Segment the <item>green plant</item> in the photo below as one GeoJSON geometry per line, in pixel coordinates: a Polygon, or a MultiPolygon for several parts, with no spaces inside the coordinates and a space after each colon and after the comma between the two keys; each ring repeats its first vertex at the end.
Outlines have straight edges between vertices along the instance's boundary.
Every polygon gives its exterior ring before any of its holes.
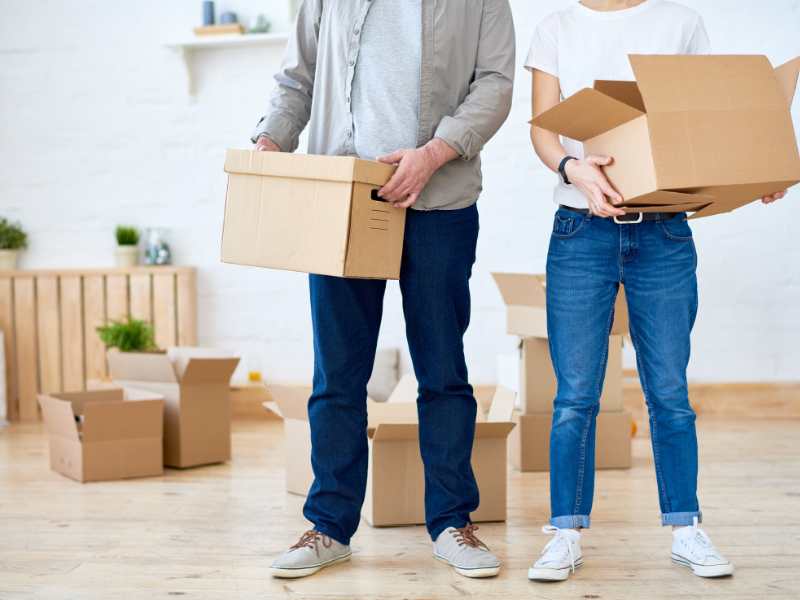
{"type": "Polygon", "coordinates": [[[0,249],[7,250],[19,250],[27,247],[27,234],[24,232],[19,223],[12,223],[5,218],[0,218],[0,249]]]}
{"type": "Polygon", "coordinates": [[[117,244],[121,246],[136,246],[139,242],[140,236],[139,232],[136,228],[127,226],[117,226],[116,233],[117,244]]]}
{"type": "Polygon", "coordinates": [[[145,321],[129,318],[124,321],[113,321],[106,325],[97,328],[98,335],[107,348],[116,348],[124,352],[131,352],[152,351],[157,349],[151,325],[145,321]]]}

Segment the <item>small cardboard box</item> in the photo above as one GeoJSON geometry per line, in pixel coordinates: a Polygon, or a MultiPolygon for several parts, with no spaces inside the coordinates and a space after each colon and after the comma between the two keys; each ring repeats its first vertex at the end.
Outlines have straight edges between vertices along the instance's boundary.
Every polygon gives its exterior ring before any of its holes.
{"type": "Polygon", "coordinates": [[[627,212],[695,212],[693,219],[728,212],[764,196],[783,190],[800,181],[800,159],[790,110],[800,70],[800,57],[774,70],[765,56],[699,56],[629,55],[636,81],[598,81],[533,119],[534,125],[582,142],[587,153],[613,156],[614,162],[604,169],[610,181],[623,197],[627,212]]]}
{"type": "Polygon", "coordinates": [[[229,461],[231,454],[230,433],[231,429],[230,378],[240,359],[228,357],[210,358],[206,349],[197,350],[205,357],[191,357],[191,350],[175,348],[167,352],[133,353],[110,350],[107,355],[110,376],[116,385],[152,391],[164,395],[165,401],[163,464],[170,467],[183,468],[229,461]]]}
{"type": "MultiPolygon", "coordinates": [[[[553,414],[534,414],[524,415],[516,412],[513,419],[517,425],[509,437],[509,462],[519,471],[549,471],[550,434],[553,414]]],[[[597,417],[595,465],[599,469],[628,469],[631,465],[632,416],[628,411],[621,412],[600,412],[597,417]]]]}
{"type": "MultiPolygon", "coordinates": [[[[362,516],[373,526],[424,524],[424,473],[419,450],[416,398],[416,383],[413,377],[403,377],[388,402],[380,403],[368,399],[369,466],[367,491],[362,516]]],[[[511,421],[515,394],[502,388],[493,389],[483,386],[476,389],[476,398],[494,397],[489,403],[488,414],[479,409],[472,463],[481,493],[481,506],[473,515],[474,521],[501,521],[506,519],[507,455],[507,437],[514,425],[511,421]]],[[[307,404],[311,389],[307,387],[269,385],[274,402],[264,403],[265,408],[283,417],[285,430],[286,484],[288,493],[306,495],[313,481],[313,473],[310,462],[311,442],[307,411],[307,404]]]]}
{"type": "MultiPolygon", "coordinates": [[[[548,340],[540,338],[524,338],[521,342],[519,366],[519,407],[524,414],[537,413],[552,413],[554,400],[557,389],[557,383],[551,360],[548,340]]],[[[600,400],[600,410],[606,412],[618,412],[623,410],[623,336],[613,334],[609,339],[608,357],[603,389],[600,400]]]]}
{"type": "Polygon", "coordinates": [[[38,398],[49,439],[49,452],[51,469],[79,482],[101,481],[161,475],[163,471],[162,451],[164,403],[162,395],[131,389],[114,389],[70,393],[42,394],[38,398]]]}
{"type": "Polygon", "coordinates": [[[376,193],[390,178],[394,171],[394,166],[349,157],[302,155],[242,150],[228,150],[224,169],[229,174],[222,239],[222,262],[335,276],[380,279],[399,279],[405,223],[405,209],[394,208],[377,197],[376,193]]]}
{"type": "MultiPolygon", "coordinates": [[[[547,338],[546,291],[546,276],[533,274],[503,273],[491,273],[494,279],[506,306],[507,333],[517,335],[524,338],[529,337],[547,338]]],[[[611,332],[614,335],[626,335],[628,331],[628,313],[624,290],[621,285],[615,304],[615,317],[611,332]]]]}

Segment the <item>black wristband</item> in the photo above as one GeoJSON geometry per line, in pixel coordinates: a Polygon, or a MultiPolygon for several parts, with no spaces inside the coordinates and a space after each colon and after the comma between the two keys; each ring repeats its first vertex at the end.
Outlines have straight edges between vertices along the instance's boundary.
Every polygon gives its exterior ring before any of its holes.
{"type": "Polygon", "coordinates": [[[575,157],[570,155],[566,155],[560,162],[558,167],[558,171],[561,177],[563,182],[567,185],[571,185],[571,183],[567,176],[565,169],[567,163],[571,160],[579,160],[575,157]]]}

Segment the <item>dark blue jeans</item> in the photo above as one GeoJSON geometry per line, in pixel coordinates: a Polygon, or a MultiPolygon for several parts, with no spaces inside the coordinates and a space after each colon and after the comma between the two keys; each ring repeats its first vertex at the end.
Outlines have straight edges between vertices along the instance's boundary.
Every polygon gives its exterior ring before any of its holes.
{"type": "Polygon", "coordinates": [[[550,349],[558,384],[551,437],[551,524],[561,528],[589,527],[594,488],[595,426],[605,371],[614,304],[620,283],[624,283],[630,318],[630,332],[636,351],[638,370],[647,404],[663,525],[691,525],[693,517],[701,517],[696,493],[698,462],[695,415],[689,403],[686,374],[690,351],[690,337],[697,311],[696,253],[690,228],[684,214],[661,220],[619,225],[610,220],[561,209],[556,213],[547,264],[547,306],[550,349]]]}
{"type": "MultiPolygon", "coordinates": [[[[470,318],[469,280],[475,256],[479,225],[476,206],[464,209],[449,211],[408,211],[400,281],[409,350],[419,386],[418,406],[420,450],[425,469],[425,503],[427,528],[433,540],[447,527],[464,527],[479,503],[479,494],[470,463],[475,428],[476,404],[468,378],[462,343],[470,318]]],[[[313,390],[308,406],[312,443],[312,465],[315,477],[304,508],[304,516],[321,532],[346,545],[358,527],[366,487],[368,460],[366,387],[372,371],[381,319],[386,282],[310,275],[310,289],[315,358],[313,390]]]]}

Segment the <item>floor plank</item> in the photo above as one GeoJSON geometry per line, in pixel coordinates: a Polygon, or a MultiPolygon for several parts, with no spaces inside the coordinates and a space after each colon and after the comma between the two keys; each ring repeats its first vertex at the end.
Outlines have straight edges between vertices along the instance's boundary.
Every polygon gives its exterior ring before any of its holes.
{"type": "Polygon", "coordinates": [[[701,496],[707,527],[716,542],[737,564],[737,575],[729,580],[703,581],[669,563],[670,532],[658,526],[657,497],[647,438],[635,439],[633,470],[599,472],[593,527],[584,537],[586,564],[568,583],[548,585],[527,582],[526,569],[548,538],[539,531],[549,511],[547,474],[510,472],[509,523],[482,525],[479,534],[504,561],[504,570],[495,580],[473,581],[460,577],[430,557],[430,544],[422,528],[372,529],[364,523],[354,540],[354,560],[305,580],[283,582],[269,579],[267,570],[271,557],[292,543],[306,525],[301,518],[302,498],[283,494],[282,427],[279,421],[236,422],[231,464],[183,471],[168,470],[163,478],[81,485],[48,471],[46,438],[41,424],[16,424],[0,430],[0,598],[37,600],[158,598],[221,599],[462,599],[469,596],[485,599],[618,599],[687,598],[751,600],[761,596],[778,599],[798,598],[800,582],[800,459],[797,449],[800,420],[733,421],[708,416],[700,419],[702,464],[701,496]]]}

